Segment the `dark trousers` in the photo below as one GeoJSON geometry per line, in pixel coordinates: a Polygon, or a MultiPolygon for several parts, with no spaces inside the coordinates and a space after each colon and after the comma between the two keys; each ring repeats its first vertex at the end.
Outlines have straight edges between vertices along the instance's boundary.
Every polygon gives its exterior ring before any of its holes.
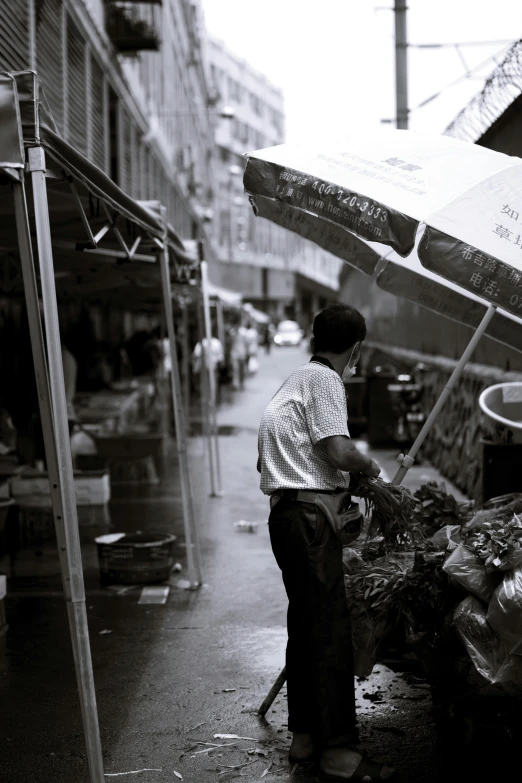
{"type": "Polygon", "coordinates": [[[288,641],[286,657],[289,722],[288,727],[291,732],[312,734],[317,741],[326,745],[349,744],[356,740],[356,721],[351,629],[345,594],[341,547],[322,512],[315,505],[281,498],[272,509],[269,520],[269,527],[273,552],[281,571],[289,601],[288,614],[288,641]]]}

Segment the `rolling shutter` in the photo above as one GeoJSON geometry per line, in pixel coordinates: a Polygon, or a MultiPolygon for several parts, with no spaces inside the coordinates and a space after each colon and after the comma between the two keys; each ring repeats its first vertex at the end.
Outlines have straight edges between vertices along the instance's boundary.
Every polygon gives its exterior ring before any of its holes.
{"type": "Polygon", "coordinates": [[[37,2],[35,15],[36,31],[36,68],[48,103],[55,122],[60,133],[64,134],[64,73],[63,14],[63,6],[61,0],[55,0],[55,2],[37,2]]]}
{"type": "Polygon", "coordinates": [[[0,2],[0,70],[15,71],[28,69],[31,65],[30,46],[29,0],[9,0],[9,2],[0,2]]]}
{"type": "Polygon", "coordinates": [[[86,43],[69,16],[67,20],[67,92],[68,102],[67,139],[70,144],[85,155],[87,154],[87,110],[86,77],[86,43]]]}

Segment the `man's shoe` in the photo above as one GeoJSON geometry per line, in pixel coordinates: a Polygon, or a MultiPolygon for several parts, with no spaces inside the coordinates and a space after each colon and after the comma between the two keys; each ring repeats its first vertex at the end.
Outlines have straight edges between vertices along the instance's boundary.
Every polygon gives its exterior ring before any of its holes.
{"type": "Polygon", "coordinates": [[[289,761],[292,763],[303,763],[314,760],[316,756],[316,748],[312,737],[310,734],[302,733],[294,733],[289,752],[289,761]]]}

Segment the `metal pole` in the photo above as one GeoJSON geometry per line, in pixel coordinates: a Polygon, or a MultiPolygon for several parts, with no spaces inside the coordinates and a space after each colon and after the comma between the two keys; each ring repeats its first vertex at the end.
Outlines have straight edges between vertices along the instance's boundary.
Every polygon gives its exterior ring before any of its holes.
{"type": "Polygon", "coordinates": [[[45,156],[42,148],[29,149],[29,168],[32,176],[35,222],[38,247],[46,341],[45,346],[40,317],[38,294],[24,184],[14,184],[15,210],[18,237],[39,401],[63,586],[69,621],[91,781],[95,783],[104,783],[104,773],[85,600],[85,594],[66,404],[56,295],[45,176],[45,156]]]}
{"type": "Polygon", "coordinates": [[[217,315],[217,319],[218,337],[221,343],[224,351],[225,349],[225,344],[226,340],[225,329],[224,315],[223,308],[223,302],[218,298],[216,302],[217,315]]]}
{"type": "Polygon", "coordinates": [[[197,306],[198,328],[199,341],[201,346],[200,388],[202,421],[202,435],[207,441],[211,489],[210,496],[213,497],[217,496],[215,462],[215,458],[212,440],[209,397],[210,395],[209,384],[204,343],[203,308],[202,303],[198,299],[197,306]]]}
{"type": "Polygon", "coordinates": [[[187,435],[190,431],[190,373],[191,363],[189,339],[189,330],[188,307],[187,302],[183,301],[181,305],[182,321],[182,355],[183,369],[182,373],[183,377],[183,393],[185,412],[185,420],[187,435]]]}
{"type": "Polygon", "coordinates": [[[408,58],[407,25],[407,0],[395,0],[394,4],[395,20],[395,66],[396,88],[396,127],[399,129],[407,129],[409,117],[408,96],[408,58]]]}
{"type": "Polygon", "coordinates": [[[496,311],[496,307],[490,304],[481,322],[460,359],[437,401],[410,450],[408,454],[401,459],[402,463],[393,479],[392,484],[397,485],[401,484],[409,469],[414,463],[415,458],[427,436],[435,420],[461,375],[464,368],[477,346],[485,332],[496,311]]]}
{"type": "Polygon", "coordinates": [[[202,292],[206,346],[204,351],[209,382],[209,415],[211,438],[211,446],[214,450],[215,457],[216,477],[216,490],[212,496],[222,496],[221,483],[221,475],[219,445],[219,438],[217,432],[216,405],[216,394],[215,375],[212,360],[212,336],[210,310],[208,292],[208,267],[207,262],[202,260],[201,265],[202,292]]]}
{"type": "Polygon", "coordinates": [[[184,530],[186,542],[189,581],[192,588],[196,588],[202,584],[199,552],[188,461],[186,427],[181,396],[179,370],[176,343],[176,337],[172,306],[172,295],[170,279],[168,244],[165,236],[163,250],[161,254],[161,275],[165,314],[171,362],[171,387],[180,475],[184,530]]]}

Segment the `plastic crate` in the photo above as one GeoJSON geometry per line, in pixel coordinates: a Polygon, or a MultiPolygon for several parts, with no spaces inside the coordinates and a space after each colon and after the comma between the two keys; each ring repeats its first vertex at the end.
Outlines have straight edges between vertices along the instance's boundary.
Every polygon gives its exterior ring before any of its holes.
{"type": "MultiPolygon", "coordinates": [[[[78,506],[89,505],[101,505],[110,502],[110,479],[108,470],[100,470],[96,471],[75,471],[74,478],[76,502],[78,506]]],[[[23,502],[26,498],[41,496],[50,498],[49,474],[31,470],[11,480],[11,493],[14,498],[23,502]]]]}
{"type": "Polygon", "coordinates": [[[95,539],[98,549],[98,554],[100,569],[100,577],[102,584],[147,584],[165,581],[169,577],[175,562],[174,555],[174,547],[177,536],[160,533],[130,534],[103,536],[95,539]]]}
{"type": "Polygon", "coordinates": [[[108,435],[104,436],[98,435],[93,436],[95,441],[98,455],[113,460],[133,460],[142,459],[148,457],[160,457],[162,452],[163,440],[164,437],[162,433],[131,433],[123,435],[108,435]]]}

